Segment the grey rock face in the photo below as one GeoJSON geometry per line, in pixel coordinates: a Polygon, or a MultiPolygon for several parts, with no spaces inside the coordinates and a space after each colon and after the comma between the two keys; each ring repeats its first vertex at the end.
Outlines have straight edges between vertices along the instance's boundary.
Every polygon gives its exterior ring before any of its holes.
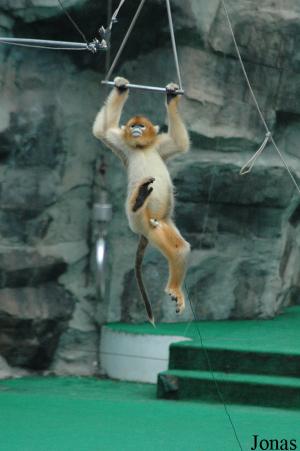
{"type": "Polygon", "coordinates": [[[22,249],[23,250],[12,250],[12,251],[0,254],[0,288],[11,287],[34,286],[54,280],[57,280],[58,277],[66,271],[66,263],[62,260],[49,256],[43,257],[34,251],[29,252],[22,249]]]}
{"type": "MultiPolygon", "coordinates": [[[[106,321],[145,321],[145,310],[136,285],[133,268],[138,237],[129,232],[123,206],[126,194],[126,175],[118,160],[91,136],[92,120],[110,90],[99,87],[104,74],[104,54],[96,55],[0,47],[0,353],[13,368],[41,369],[59,374],[95,374],[101,367],[98,356],[100,326],[106,321]],[[97,298],[95,286],[93,203],[97,198],[99,179],[96,169],[100,153],[105,156],[108,166],[107,187],[115,214],[109,228],[109,283],[106,299],[97,298]]],[[[169,163],[176,193],[176,222],[183,235],[193,245],[186,285],[198,319],[253,318],[269,318],[279,313],[286,304],[299,303],[300,284],[299,259],[299,197],[277,153],[269,143],[250,174],[243,177],[238,173],[264,140],[265,132],[244,79],[220,1],[190,0],[186,2],[174,0],[172,6],[180,62],[186,96],[181,103],[182,112],[191,136],[191,152],[169,163]]],[[[277,0],[227,0],[229,13],[250,81],[269,126],[297,180],[300,173],[299,146],[299,99],[300,12],[298,0],[281,1],[277,0]]],[[[176,78],[165,9],[158,0],[152,0],[145,8],[116,71],[135,83],[163,86],[176,78]]],[[[0,35],[27,35],[32,31],[48,39],[80,40],[70,32],[70,25],[55,1],[29,1],[0,2],[0,35]]],[[[188,303],[184,316],[177,317],[174,306],[164,293],[167,276],[167,263],[155,249],[148,249],[144,263],[144,277],[157,321],[188,321],[194,318],[188,303]]],[[[144,114],[160,126],[165,126],[164,96],[132,90],[121,123],[134,114],[144,114]]],[[[105,20],[106,9],[85,0],[68,0],[63,4],[73,12],[90,37],[105,20]]],[[[113,53],[117,49],[138,2],[130,2],[123,7],[112,37],[113,53]]],[[[14,369],[3,366],[2,374],[14,374],[14,369]]]]}
{"type": "MultiPolygon", "coordinates": [[[[18,366],[39,370],[46,370],[59,361],[61,353],[56,356],[58,347],[64,348],[63,338],[73,317],[77,315],[77,306],[90,296],[89,289],[77,289],[77,282],[84,287],[89,262],[90,218],[90,206],[93,186],[95,154],[94,141],[90,132],[92,117],[98,103],[90,86],[81,92],[82,97],[78,104],[74,97],[74,91],[80,92],[75,65],[60,52],[47,52],[25,49],[1,47],[1,101],[3,107],[0,114],[0,156],[1,160],[0,175],[0,235],[1,239],[0,252],[0,353],[12,367],[11,375],[18,374],[18,366]],[[82,127],[86,129],[86,133],[82,134],[82,127]]],[[[95,83],[97,76],[88,71],[82,71],[81,81],[87,86],[95,83]]],[[[96,371],[92,362],[87,365],[89,373],[96,371]]]]}
{"type": "Polygon", "coordinates": [[[4,379],[9,378],[12,376],[12,372],[9,366],[3,357],[0,357],[0,379],[4,379]]]}
{"type": "Polygon", "coordinates": [[[73,300],[63,289],[55,284],[47,284],[41,287],[10,288],[0,290],[0,322],[1,326],[0,341],[1,354],[5,357],[8,363],[14,366],[21,366],[39,370],[47,368],[52,359],[57,346],[58,339],[64,329],[66,328],[67,322],[70,318],[73,310],[73,300]]]}
{"type": "MultiPolygon", "coordinates": [[[[61,14],[57,1],[53,0],[17,0],[12,3],[11,1],[7,0],[2,0],[0,6],[2,10],[10,14],[27,22],[33,22],[40,19],[46,19],[61,14]]],[[[68,0],[63,2],[64,6],[67,8],[74,6],[83,5],[87,2],[83,0],[80,1],[76,0],[68,0]]]]}

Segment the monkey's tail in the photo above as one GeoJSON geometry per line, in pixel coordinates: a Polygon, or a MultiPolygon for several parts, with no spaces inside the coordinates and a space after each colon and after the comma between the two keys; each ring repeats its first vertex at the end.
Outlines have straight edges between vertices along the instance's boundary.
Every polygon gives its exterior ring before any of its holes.
{"type": "Polygon", "coordinates": [[[148,295],[143,282],[142,273],[142,263],[145,251],[148,244],[148,239],[141,234],[136,254],[135,267],[135,272],[136,278],[141,295],[143,299],[148,317],[150,323],[155,327],[155,322],[150,301],[149,300],[148,295]]]}

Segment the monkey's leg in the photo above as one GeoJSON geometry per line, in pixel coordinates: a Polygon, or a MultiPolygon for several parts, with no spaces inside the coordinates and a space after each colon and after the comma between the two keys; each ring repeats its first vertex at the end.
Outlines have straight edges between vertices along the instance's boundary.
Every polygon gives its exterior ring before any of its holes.
{"type": "Polygon", "coordinates": [[[187,267],[188,256],[190,252],[190,246],[188,242],[186,242],[172,222],[166,222],[160,219],[159,226],[155,228],[149,228],[148,235],[147,237],[150,242],[161,251],[168,261],[169,267],[169,278],[167,286],[165,290],[177,304],[176,311],[177,313],[181,313],[185,307],[185,299],[182,290],[182,285],[185,275],[187,267]]]}
{"type": "Polygon", "coordinates": [[[145,201],[151,193],[153,191],[153,187],[148,186],[153,183],[155,180],[152,176],[144,181],[143,181],[134,192],[131,197],[131,211],[136,212],[144,205],[145,201]]]}

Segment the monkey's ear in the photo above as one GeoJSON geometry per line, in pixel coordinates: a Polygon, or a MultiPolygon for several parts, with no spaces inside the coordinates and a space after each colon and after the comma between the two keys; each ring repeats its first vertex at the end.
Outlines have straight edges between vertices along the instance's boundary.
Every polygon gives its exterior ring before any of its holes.
{"type": "Polygon", "coordinates": [[[158,134],[160,130],[160,127],[157,125],[154,126],[154,127],[156,134],[158,134]]]}
{"type": "Polygon", "coordinates": [[[126,126],[125,128],[125,125],[122,125],[121,128],[121,130],[125,130],[126,126]]]}

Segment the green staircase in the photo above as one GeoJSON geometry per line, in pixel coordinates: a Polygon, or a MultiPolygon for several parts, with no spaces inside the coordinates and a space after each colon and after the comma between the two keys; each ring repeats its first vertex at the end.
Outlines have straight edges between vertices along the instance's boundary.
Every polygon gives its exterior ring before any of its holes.
{"type": "MultiPolygon", "coordinates": [[[[199,340],[176,343],[170,346],[169,369],[158,375],[157,394],[159,398],[178,400],[198,400],[217,403],[221,402],[239,404],[300,409],[300,328],[295,329],[291,340],[286,340],[284,327],[275,333],[268,335],[268,326],[264,329],[262,321],[258,330],[257,326],[247,327],[249,322],[245,322],[245,329],[242,334],[242,322],[238,325],[241,336],[240,342],[235,334],[235,340],[222,342],[218,339],[205,341],[203,346],[199,340]],[[245,341],[245,334],[249,335],[245,341]]],[[[274,320],[273,326],[287,325],[281,321],[292,317],[294,327],[296,318],[299,326],[299,308],[290,311],[286,318],[274,320]]],[[[204,325],[204,334],[207,330],[209,326],[204,325]]],[[[232,329],[236,327],[232,321],[232,329]]]]}

